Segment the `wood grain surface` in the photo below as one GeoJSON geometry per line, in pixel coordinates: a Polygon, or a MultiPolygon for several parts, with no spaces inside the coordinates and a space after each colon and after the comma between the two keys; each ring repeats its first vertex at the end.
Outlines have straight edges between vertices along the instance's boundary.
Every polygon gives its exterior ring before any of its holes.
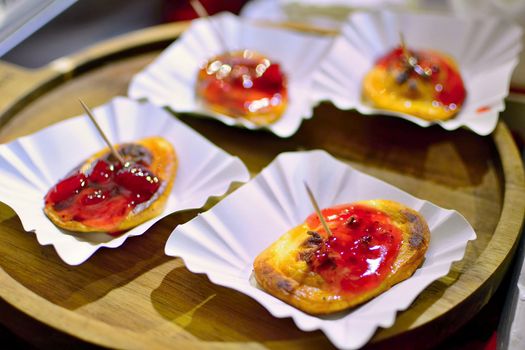
{"type": "MultiPolygon", "coordinates": [[[[164,256],[164,244],[175,226],[193,218],[200,210],[176,213],[160,221],[142,236],[130,238],[119,249],[101,249],[84,264],[74,267],[64,264],[51,246],[40,246],[32,233],[24,231],[16,214],[7,206],[0,204],[0,309],[0,321],[36,346],[53,346],[67,344],[94,344],[116,348],[306,348],[328,348],[332,345],[320,331],[301,332],[290,319],[276,319],[256,302],[242,294],[213,284],[205,276],[189,273],[181,260],[164,256]]],[[[465,130],[448,132],[438,127],[422,128],[403,120],[379,116],[362,116],[354,112],[340,111],[327,102],[316,108],[314,118],[304,122],[298,133],[289,139],[281,139],[267,132],[228,127],[216,121],[181,115],[181,120],[230,153],[239,156],[255,175],[280,152],[321,148],[363,171],[386,181],[416,196],[459,211],[475,229],[479,239],[469,244],[464,259],[455,263],[447,276],[431,284],[406,311],[400,313],[393,327],[379,330],[368,347],[389,348],[401,344],[406,348],[429,348],[461,326],[487,302],[499,284],[514,252],[521,228],[525,207],[524,173],[520,157],[506,126],[502,121],[490,137],[481,137],[465,130]]],[[[165,46],[186,28],[186,24],[171,24],[131,34],[99,45],[77,55],[58,60],[38,71],[29,71],[0,62],[0,142],[4,143],[65,119],[82,113],[77,101],[79,97],[92,107],[108,102],[114,96],[125,95],[131,77],[154,59],[165,46]]],[[[202,210],[210,208],[218,199],[209,201],[202,210]]]]}

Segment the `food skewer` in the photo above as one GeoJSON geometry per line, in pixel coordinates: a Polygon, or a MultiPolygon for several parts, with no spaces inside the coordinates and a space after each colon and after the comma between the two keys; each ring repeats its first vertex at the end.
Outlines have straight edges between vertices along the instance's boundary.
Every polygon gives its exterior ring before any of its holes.
{"type": "Polygon", "coordinates": [[[98,123],[95,119],[91,111],[87,105],[80,99],[79,100],[79,101],[81,105],[85,112],[91,120],[106,143],[110,149],[112,153],[123,166],[125,163],[124,159],[122,157],[114,147],[105,134],[98,123]]]}
{"type": "Polygon", "coordinates": [[[406,60],[409,65],[410,63],[411,56],[406,46],[405,37],[404,39],[404,34],[400,31],[399,33],[400,45],[406,60]]]}
{"type": "Polygon", "coordinates": [[[333,235],[323,216],[315,198],[311,190],[305,181],[303,181],[305,187],[308,194],[310,200],[323,226],[328,235],[329,238],[333,235]]]}
{"type": "Polygon", "coordinates": [[[220,45],[226,53],[229,51],[227,46],[226,41],[220,32],[216,27],[214,23],[209,17],[210,17],[208,13],[205,8],[199,0],[189,0],[189,3],[200,18],[205,18],[210,22],[210,26],[215,34],[218,40],[220,45]]]}

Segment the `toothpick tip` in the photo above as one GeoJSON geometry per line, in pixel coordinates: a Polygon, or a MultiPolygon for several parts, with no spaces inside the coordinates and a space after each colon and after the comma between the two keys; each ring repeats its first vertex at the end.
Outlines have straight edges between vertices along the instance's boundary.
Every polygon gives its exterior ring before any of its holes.
{"type": "Polygon", "coordinates": [[[312,205],[314,208],[321,222],[321,223],[329,237],[332,236],[332,233],[322,214],[321,210],[311,190],[305,180],[303,180],[303,184],[304,184],[306,190],[312,205]]]}
{"type": "Polygon", "coordinates": [[[121,164],[124,164],[124,160],[112,144],[96,120],[93,114],[88,106],[79,98],[78,99],[78,100],[87,115],[94,125],[105,142],[109,148],[110,150],[121,164]]]}

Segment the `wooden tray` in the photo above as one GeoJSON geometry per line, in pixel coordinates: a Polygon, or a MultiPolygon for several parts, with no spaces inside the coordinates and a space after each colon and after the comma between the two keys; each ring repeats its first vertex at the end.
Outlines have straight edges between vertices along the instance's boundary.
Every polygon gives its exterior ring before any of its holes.
{"type": "MultiPolygon", "coordinates": [[[[77,267],[66,266],[58,257],[52,247],[39,245],[33,234],[24,231],[16,214],[7,206],[0,204],[0,294],[0,321],[30,342],[39,346],[96,344],[114,348],[231,348],[310,348],[331,347],[330,343],[320,331],[302,332],[288,319],[275,319],[261,306],[247,296],[213,284],[204,276],[190,273],[180,260],[167,257],[163,252],[165,242],[173,227],[194,217],[198,211],[176,213],[161,221],[142,236],[129,239],[121,248],[100,250],[87,262],[77,267]]],[[[525,208],[524,174],[521,159],[505,124],[501,121],[492,136],[481,137],[465,130],[448,132],[438,127],[422,128],[398,119],[339,111],[328,103],[316,108],[314,118],[304,123],[298,133],[290,139],[280,139],[269,133],[228,127],[215,121],[182,116],[182,120],[227,151],[242,158],[253,173],[257,173],[280,152],[304,149],[322,148],[369,174],[385,180],[414,195],[462,213],[475,228],[479,238],[469,245],[464,259],[454,264],[450,273],[427,288],[407,311],[400,313],[394,326],[377,332],[370,345],[387,348],[403,343],[405,348],[428,348],[455,330],[476,313],[489,299],[499,284],[509,264],[518,240],[525,208]]],[[[80,97],[92,106],[103,104],[116,95],[125,95],[130,79],[186,28],[188,24],[171,24],[134,33],[96,46],[77,55],[57,60],[42,69],[30,71],[0,62],[0,142],[6,142],[82,112],[76,99],[80,97]]],[[[204,209],[209,208],[215,201],[211,199],[204,209]]]]}

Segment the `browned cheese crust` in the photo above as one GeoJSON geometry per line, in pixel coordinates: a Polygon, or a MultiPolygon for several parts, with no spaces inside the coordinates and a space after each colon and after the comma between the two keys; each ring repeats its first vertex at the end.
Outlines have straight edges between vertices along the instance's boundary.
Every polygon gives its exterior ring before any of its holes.
{"type": "MultiPolygon", "coordinates": [[[[148,206],[137,212],[133,210],[127,216],[112,232],[123,231],[134,227],[158,215],[163,211],[172,188],[178,166],[178,160],[174,149],[170,142],[161,137],[149,137],[133,142],[134,143],[143,146],[151,152],[152,156],[152,163],[148,168],[162,181],[166,181],[166,185],[162,189],[162,193],[157,194],[148,206]]],[[[77,232],[99,232],[104,231],[99,228],[85,225],[77,221],[64,221],[58,213],[53,208],[51,204],[47,204],[44,209],[45,213],[54,224],[66,230],[77,232]]],[[[89,157],[80,167],[81,171],[86,171],[91,165],[95,161],[111,151],[106,148],[89,157]]],[[[119,145],[115,145],[117,149],[119,145]]]]}
{"type": "Polygon", "coordinates": [[[266,291],[280,299],[310,314],[327,314],[350,308],[367,301],[385,291],[397,283],[410,277],[423,261],[430,239],[430,231],[424,218],[417,212],[399,203],[386,200],[372,200],[354,203],[380,209],[389,216],[392,224],[398,227],[402,233],[402,239],[399,253],[393,264],[391,271],[377,288],[355,295],[351,295],[335,291],[324,281],[322,277],[310,269],[303,256],[305,249],[305,242],[312,237],[306,233],[311,229],[304,223],[292,229],[286,233],[261,253],[254,261],[254,275],[259,285],[266,291]]]}

